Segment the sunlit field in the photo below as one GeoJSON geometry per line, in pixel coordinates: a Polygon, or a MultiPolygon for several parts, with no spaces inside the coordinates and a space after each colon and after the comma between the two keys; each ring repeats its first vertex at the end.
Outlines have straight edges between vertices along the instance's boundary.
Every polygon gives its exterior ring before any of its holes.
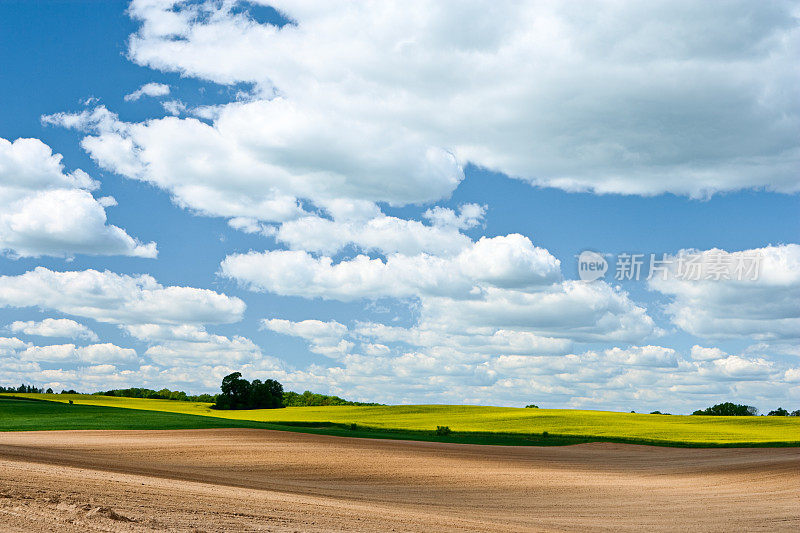
{"type": "Polygon", "coordinates": [[[210,408],[211,404],[176,401],[61,394],[15,394],[14,396],[86,405],[197,415],[225,419],[293,425],[330,423],[340,425],[356,424],[360,429],[399,430],[418,432],[434,431],[437,426],[447,426],[455,433],[490,433],[518,435],[547,433],[552,436],[593,437],[679,445],[800,445],[800,417],[726,417],[655,415],[598,411],[443,405],[300,407],[265,410],[219,411],[210,408]]]}

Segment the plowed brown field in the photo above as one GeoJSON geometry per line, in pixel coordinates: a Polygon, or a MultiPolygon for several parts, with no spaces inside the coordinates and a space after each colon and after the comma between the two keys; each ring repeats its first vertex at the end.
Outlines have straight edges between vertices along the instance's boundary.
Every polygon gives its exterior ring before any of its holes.
{"type": "Polygon", "coordinates": [[[0,531],[514,531],[545,530],[800,531],[800,448],[726,449],[683,449],[614,444],[592,444],[563,447],[500,447],[345,438],[260,430],[233,429],[229,430],[23,432],[0,434],[0,531]]]}

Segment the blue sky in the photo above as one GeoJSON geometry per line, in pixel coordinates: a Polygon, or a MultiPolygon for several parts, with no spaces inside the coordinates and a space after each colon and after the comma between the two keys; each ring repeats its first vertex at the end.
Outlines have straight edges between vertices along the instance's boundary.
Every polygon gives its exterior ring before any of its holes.
{"type": "Polygon", "coordinates": [[[379,402],[430,402],[686,411],[720,400],[745,400],[765,409],[800,402],[798,243],[799,228],[798,103],[788,96],[797,81],[797,5],[776,3],[760,11],[735,2],[722,17],[750,30],[737,37],[714,25],[698,38],[698,27],[715,15],[689,3],[655,4],[651,11],[605,4],[602,22],[548,3],[476,18],[466,6],[386,8],[384,13],[271,4],[285,15],[248,3],[165,3],[12,1],[0,3],[1,139],[34,139],[62,157],[63,169],[21,194],[14,184],[35,178],[47,151],[8,146],[0,155],[0,186],[9,187],[8,222],[0,222],[0,338],[0,381],[89,390],[119,386],[169,387],[211,392],[223,374],[239,368],[254,377],[276,377],[289,386],[379,402]],[[685,250],[763,253],[765,278],[749,283],[613,281],[617,253],[672,254],[685,250]],[[112,196],[117,205],[91,204],[108,216],[105,227],[68,202],[57,217],[75,217],[73,235],[60,233],[24,210],[41,190],[62,190],[77,168],[99,183],[95,188],[71,184],[98,199],[112,196]],[[612,270],[602,282],[578,282],[576,255],[587,249],[609,254],[612,270]],[[186,287],[180,295],[152,295],[123,285],[146,274],[162,287],[186,287]],[[152,315],[117,312],[152,296],[152,315]],[[147,84],[161,84],[168,93],[124,98],[147,84]],[[27,275],[39,267],[76,277],[27,275]],[[390,12],[397,26],[379,31],[390,12]],[[108,224],[127,235],[107,237],[108,224]]]}

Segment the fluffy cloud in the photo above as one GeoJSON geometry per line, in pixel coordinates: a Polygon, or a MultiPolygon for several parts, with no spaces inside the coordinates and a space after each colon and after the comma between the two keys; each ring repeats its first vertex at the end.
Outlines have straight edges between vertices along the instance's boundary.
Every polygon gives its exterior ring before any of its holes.
{"type": "Polygon", "coordinates": [[[725,356],[724,352],[718,348],[714,347],[702,347],[698,345],[694,345],[691,349],[691,356],[693,360],[700,361],[712,360],[721,358],[725,356]]]}
{"type": "Polygon", "coordinates": [[[123,329],[132,336],[150,344],[145,353],[153,362],[166,366],[182,364],[189,369],[201,364],[222,363],[230,364],[250,362],[263,359],[261,351],[251,340],[241,336],[228,337],[209,333],[203,326],[188,324],[173,325],[155,324],[124,325],[123,329]]]}
{"type": "MultiPolygon", "coordinates": [[[[130,42],[130,57],[140,64],[224,83],[253,82],[265,99],[223,106],[206,132],[228,150],[227,160],[242,156],[277,175],[277,169],[302,180],[320,172],[354,196],[376,199],[373,184],[385,185],[384,201],[406,202],[446,195],[461,177],[458,168],[470,163],[546,186],[631,194],[675,193],[697,195],[751,186],[794,192],[800,187],[797,174],[800,104],[792,96],[800,73],[793,53],[800,39],[793,2],[774,2],[755,11],[747,1],[729,3],[722,11],[712,4],[666,1],[645,5],[593,1],[592,6],[538,0],[508,4],[395,2],[344,4],[258,0],[279,10],[291,23],[280,27],[257,23],[230,3],[175,4],[133,1],[129,13],[142,25],[130,42]]],[[[142,149],[139,154],[149,167],[148,180],[163,181],[155,149],[139,132],[125,137],[142,149]]],[[[187,120],[168,125],[180,136],[170,141],[176,147],[199,135],[199,124],[187,120]]],[[[164,122],[153,122],[145,127],[165,142],[164,122]]],[[[230,173],[213,185],[226,198],[230,173]]],[[[187,184],[198,179],[199,169],[184,175],[187,184]]],[[[253,192],[266,191],[251,178],[253,192]]]]}
{"type": "Polygon", "coordinates": [[[278,222],[292,219],[304,214],[298,199],[304,199],[321,206],[340,199],[397,204],[429,202],[448,196],[463,178],[463,172],[451,153],[405,137],[400,133],[389,134],[377,124],[361,127],[357,136],[370,144],[354,143],[337,132],[338,125],[317,113],[303,113],[281,98],[271,100],[233,103],[221,109],[213,125],[191,118],[168,117],[143,123],[124,123],[103,107],[76,115],[60,114],[45,117],[45,122],[92,131],[96,134],[84,138],[82,145],[101,166],[128,177],[149,182],[170,192],[177,203],[205,215],[250,218],[278,222]],[[311,152],[323,146],[331,153],[330,157],[313,156],[311,152]],[[195,156],[203,152],[202,164],[195,156]],[[341,160],[332,165],[331,157],[341,160]],[[319,122],[328,120],[327,127],[319,122]]]}
{"type": "Polygon", "coordinates": [[[135,324],[228,323],[240,320],[245,310],[245,303],[239,299],[205,289],[174,286],[164,287],[149,275],[131,276],[92,270],[64,272],[55,272],[43,267],[38,268],[17,276],[0,276],[0,307],[38,307],[76,316],[91,318],[101,322],[120,324],[135,324]]]}
{"type": "MultiPolygon", "coordinates": [[[[85,388],[90,382],[106,388],[115,383],[121,383],[125,386],[142,386],[142,380],[153,377],[141,375],[154,368],[171,368],[176,372],[179,366],[185,374],[192,375],[202,366],[212,365],[229,370],[218,377],[231,372],[234,368],[251,367],[256,364],[263,368],[279,369],[283,366],[274,358],[263,356],[259,347],[248,339],[240,336],[228,337],[208,333],[203,326],[191,325],[137,324],[122,327],[135,339],[146,342],[148,346],[144,353],[145,359],[140,360],[135,350],[120,347],[110,343],[100,343],[83,346],[68,344],[39,346],[24,342],[16,338],[0,338],[0,381],[8,380],[13,374],[15,381],[25,380],[38,382],[68,380],[71,388],[85,388]],[[111,381],[86,379],[86,372],[114,375],[106,377],[111,381]],[[42,368],[42,365],[79,365],[73,370],[42,368]],[[109,370],[108,363],[127,365],[128,370],[118,370],[112,365],[109,370]],[[81,365],[94,364],[106,364],[102,368],[95,366],[88,370],[81,365]]],[[[180,381],[198,384],[198,376],[194,375],[190,378],[185,377],[180,381]]],[[[175,386],[168,381],[159,381],[158,386],[175,386]]],[[[205,385],[210,388],[218,387],[218,383],[205,385]]]]}
{"type": "Polygon", "coordinates": [[[653,346],[649,345],[641,347],[632,347],[627,349],[613,348],[605,351],[605,354],[609,361],[622,363],[622,364],[634,366],[659,367],[678,367],[676,354],[675,350],[658,346],[653,346]]]}
{"type": "Polygon", "coordinates": [[[276,239],[291,248],[332,255],[351,244],[364,251],[377,251],[384,254],[398,253],[408,255],[427,253],[446,255],[458,253],[471,244],[470,239],[459,231],[478,224],[486,210],[472,203],[461,206],[459,215],[450,209],[438,207],[425,214],[435,224],[427,225],[417,221],[383,215],[372,203],[372,209],[367,208],[361,213],[355,214],[327,206],[328,211],[333,212],[334,218],[324,218],[320,216],[306,216],[282,223],[274,233],[276,239]]]}
{"type": "Polygon", "coordinates": [[[746,380],[769,379],[771,375],[775,373],[776,366],[773,362],[761,357],[757,358],[747,358],[733,355],[722,358],[713,360],[710,364],[701,368],[701,373],[709,373],[713,374],[717,377],[723,377],[737,381],[746,380]]]}
{"type": "Polygon", "coordinates": [[[775,341],[800,338],[800,244],[787,244],[737,252],[714,249],[701,252],[685,251],[675,257],[669,258],[672,262],[662,276],[657,274],[649,283],[651,288],[672,298],[666,310],[676,325],[694,335],[709,338],[736,337],[751,337],[758,340],[775,341]]]}
{"type": "Polygon", "coordinates": [[[262,327],[278,333],[299,337],[307,340],[316,341],[321,339],[338,340],[342,338],[347,331],[347,327],[335,321],[324,322],[316,320],[306,320],[297,322],[281,319],[264,319],[262,322],[262,327]]]}
{"type": "Polygon", "coordinates": [[[360,255],[351,260],[333,264],[332,259],[328,257],[315,258],[305,251],[271,251],[262,253],[236,254],[226,257],[221,266],[223,275],[237,280],[255,290],[262,290],[278,294],[349,301],[365,298],[394,297],[401,298],[414,296],[421,291],[429,293],[435,291],[459,293],[469,288],[465,279],[457,275],[453,276],[448,269],[450,265],[440,258],[424,255],[411,257],[403,256],[391,256],[385,261],[360,255]]]}
{"type": "Polygon", "coordinates": [[[309,341],[309,350],[330,357],[342,356],[350,351],[355,344],[343,338],[347,332],[347,327],[335,321],[324,322],[316,320],[306,320],[298,322],[294,322],[282,319],[263,319],[262,328],[286,335],[298,337],[309,341]]]}
{"type": "Polygon", "coordinates": [[[170,89],[169,85],[153,82],[142,85],[142,86],[138,89],[124,96],[124,101],[134,101],[138,100],[143,96],[155,97],[168,95],[170,93],[170,89]]]}
{"type": "Polygon", "coordinates": [[[490,355],[504,354],[525,355],[540,355],[567,354],[573,344],[570,339],[547,337],[519,329],[513,330],[467,325],[458,332],[429,323],[423,319],[415,326],[408,328],[375,323],[359,323],[352,333],[353,338],[370,341],[362,345],[366,352],[375,355],[384,355],[391,351],[387,345],[404,345],[419,349],[434,349],[438,347],[445,347],[455,353],[490,355]]]}
{"type": "Polygon", "coordinates": [[[533,402],[546,406],[569,406],[579,408],[623,408],[634,405],[639,410],[668,410],[686,413],[719,402],[721,398],[733,398],[756,405],[775,407],[776,403],[800,400],[787,384],[799,378],[796,369],[760,358],[723,354],[716,360],[697,362],[672,349],[659,346],[630,346],[556,356],[507,355],[493,356],[459,353],[444,347],[379,355],[356,352],[343,356],[335,367],[325,368],[313,365],[306,370],[285,372],[284,379],[297,388],[326,388],[335,393],[346,391],[352,397],[366,400],[380,398],[390,402],[408,403],[424,397],[433,402],[450,403],[495,403],[524,405],[533,402]]]}
{"type": "Polygon", "coordinates": [[[261,359],[262,355],[260,348],[249,339],[238,335],[231,338],[220,335],[213,335],[201,330],[197,335],[189,339],[166,340],[147,349],[145,353],[154,363],[166,366],[182,364],[185,369],[194,368],[199,364],[239,364],[261,359]]]}
{"type": "MultiPolygon", "coordinates": [[[[736,2],[721,10],[692,2],[662,2],[647,6],[602,2],[592,8],[542,0],[496,6],[460,2],[444,5],[383,3],[336,5],[270,2],[292,23],[280,27],[256,23],[232,2],[177,3],[134,1],[128,13],[142,25],[130,41],[130,57],[140,64],[228,84],[243,82],[255,84],[251,98],[195,110],[200,119],[169,117],[138,123],[125,123],[105,109],[48,117],[48,121],[90,131],[81,144],[102,167],[168,190],[178,204],[205,215],[283,222],[304,215],[303,205],[321,206],[341,199],[397,205],[432,202],[448,197],[461,180],[468,163],[542,185],[565,189],[650,195],[667,192],[697,196],[750,187],[789,192],[800,190],[797,172],[800,105],[792,95],[800,76],[793,52],[800,38],[791,3],[777,2],[755,12],[749,2],[736,2]]],[[[176,103],[168,110],[177,115],[181,110],[176,103]]]]}
{"type": "Polygon", "coordinates": [[[0,138],[0,252],[5,251],[14,257],[71,256],[75,254],[122,255],[153,258],[157,255],[155,243],[143,244],[131,237],[121,228],[107,224],[105,208],[116,204],[112,197],[96,199],[90,193],[100,185],[81,170],[65,174],[60,154],[53,154],[49,147],[37,139],[18,139],[13,142],[0,138]]]}
{"type": "Polygon", "coordinates": [[[424,214],[425,218],[433,222],[435,226],[460,229],[468,229],[479,225],[482,221],[486,212],[486,207],[473,203],[460,205],[458,213],[451,209],[445,208],[438,206],[427,210],[424,214]]]}
{"type": "Polygon", "coordinates": [[[85,339],[95,341],[99,340],[97,335],[84,325],[69,319],[57,319],[47,318],[40,322],[30,321],[15,321],[8,326],[9,330],[14,333],[23,333],[27,335],[31,335],[49,337],[63,337],[77,339],[85,339]]]}
{"type": "Polygon", "coordinates": [[[336,263],[329,257],[315,258],[304,251],[276,251],[231,255],[221,263],[221,273],[254,289],[278,294],[349,301],[385,297],[417,299],[418,323],[403,338],[404,343],[413,337],[423,344],[458,342],[469,348],[485,342],[486,349],[507,353],[514,345],[528,353],[532,349],[547,353],[569,349],[570,342],[615,341],[636,342],[659,332],[645,310],[632,302],[625,293],[606,284],[562,281],[559,261],[521,235],[482,238],[453,257],[392,254],[384,260],[363,255],[336,263]]]}
{"type": "MultiPolygon", "coordinates": [[[[208,332],[204,325],[238,322],[246,309],[243,300],[205,289],[173,286],[164,287],[148,275],[132,276],[92,270],[69,272],[56,272],[39,267],[20,276],[0,276],[0,307],[37,307],[117,325],[131,337],[146,344],[143,354],[146,361],[165,367],[181,365],[188,370],[203,365],[240,365],[257,361],[280,366],[276,360],[263,356],[260,348],[249,339],[239,335],[229,337],[208,332]]],[[[134,363],[139,360],[134,350],[120,348],[108,343],[78,347],[73,344],[35,346],[15,338],[0,338],[0,355],[7,354],[14,357],[18,364],[44,362],[64,364],[95,363],[134,363]]],[[[68,319],[46,319],[42,321],[14,322],[8,327],[12,331],[32,335],[82,338],[97,341],[96,335],[83,325],[68,319]]],[[[136,375],[121,373],[119,383],[129,383],[136,375]]],[[[39,380],[58,381],[54,376],[40,376],[39,380]]],[[[82,371],[69,379],[77,379],[82,371]]],[[[53,372],[51,368],[41,372],[53,372]]]]}
{"type": "Polygon", "coordinates": [[[0,337],[0,355],[4,355],[13,354],[17,351],[31,346],[30,344],[23,341],[15,337],[0,337]]]}
{"type": "MultiPolygon", "coordinates": [[[[339,356],[334,367],[310,366],[301,370],[289,368],[272,358],[203,360],[204,354],[172,364],[172,353],[159,364],[130,365],[125,350],[108,345],[81,349],[65,345],[35,348],[17,339],[0,337],[0,351],[7,345],[8,353],[0,353],[0,380],[12,383],[32,380],[46,387],[94,390],[131,386],[178,387],[191,392],[214,390],[223,376],[238,369],[251,378],[276,378],[290,390],[312,389],[366,401],[406,403],[425,398],[438,403],[525,404],[533,402],[545,407],[569,406],[579,408],[627,409],[690,412],[727,398],[767,408],[800,401],[795,384],[800,378],[800,369],[760,357],[726,354],[720,350],[717,358],[698,362],[672,349],[659,346],[632,346],[554,356],[466,354],[444,347],[416,350],[363,352],[359,349],[339,356]],[[72,369],[44,368],[42,364],[59,365],[69,359],[89,364],[72,369]],[[124,362],[126,369],[115,366],[124,362]]],[[[316,321],[289,322],[269,321],[274,330],[307,338],[313,344],[315,332],[333,339],[345,328],[341,324],[316,321]]],[[[146,325],[134,332],[155,342],[180,338],[201,344],[206,335],[198,328],[146,325]]]]}
{"type": "Polygon", "coordinates": [[[168,112],[170,115],[177,116],[184,112],[186,109],[186,105],[179,100],[171,100],[169,101],[162,102],[162,106],[166,112],[168,112]]]}
{"type": "Polygon", "coordinates": [[[41,370],[39,363],[79,364],[110,363],[134,363],[138,361],[137,353],[134,349],[123,348],[111,343],[97,343],[84,346],[77,346],[73,344],[48,345],[40,346],[24,342],[16,338],[6,338],[0,337],[0,378],[5,377],[2,372],[36,372],[41,370]]]}
{"type": "Polygon", "coordinates": [[[389,255],[386,260],[360,255],[352,259],[334,264],[330,257],[316,258],[304,251],[270,251],[262,253],[234,254],[225,258],[221,265],[222,274],[246,284],[255,289],[281,294],[349,301],[363,298],[432,296],[441,295],[458,298],[476,297],[481,287],[525,288],[532,287],[546,287],[560,280],[560,263],[548,251],[534,246],[528,238],[517,234],[491,238],[482,238],[454,257],[442,257],[426,254],[408,256],[400,254],[389,255]]]}
{"type": "Polygon", "coordinates": [[[42,362],[71,362],[88,363],[133,362],[137,360],[136,350],[122,348],[110,343],[88,345],[83,347],[77,347],[73,344],[41,346],[32,346],[21,352],[18,357],[23,361],[42,362]]]}
{"type": "Polygon", "coordinates": [[[79,170],[65,174],[61,154],[53,154],[49,147],[37,139],[25,139],[21,138],[11,142],[5,139],[0,139],[0,178],[2,178],[3,192],[4,197],[18,190],[74,189],[95,190],[99,185],[84,172],[79,170]]]}
{"type": "Polygon", "coordinates": [[[542,291],[531,291],[488,288],[483,297],[458,301],[443,297],[424,298],[420,305],[420,322],[430,327],[447,331],[467,331],[482,327],[531,332],[538,335],[571,339],[580,342],[639,342],[660,332],[645,309],[635,304],[625,292],[603,283],[588,284],[574,281],[567,281],[542,291]]]}

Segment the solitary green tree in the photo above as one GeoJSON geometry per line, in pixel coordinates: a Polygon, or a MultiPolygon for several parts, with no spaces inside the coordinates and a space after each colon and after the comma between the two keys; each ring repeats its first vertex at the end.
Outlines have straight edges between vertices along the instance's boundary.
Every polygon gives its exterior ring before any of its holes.
{"type": "Polygon", "coordinates": [[[234,372],[224,377],[221,386],[221,394],[217,397],[216,406],[219,409],[241,409],[246,408],[249,403],[250,383],[241,377],[241,372],[234,372]]]}
{"type": "Polygon", "coordinates": [[[257,379],[252,382],[242,378],[241,372],[235,372],[224,377],[221,386],[221,394],[216,397],[215,409],[258,409],[279,408],[283,406],[283,387],[279,382],[269,379],[264,382],[257,379]]]}

